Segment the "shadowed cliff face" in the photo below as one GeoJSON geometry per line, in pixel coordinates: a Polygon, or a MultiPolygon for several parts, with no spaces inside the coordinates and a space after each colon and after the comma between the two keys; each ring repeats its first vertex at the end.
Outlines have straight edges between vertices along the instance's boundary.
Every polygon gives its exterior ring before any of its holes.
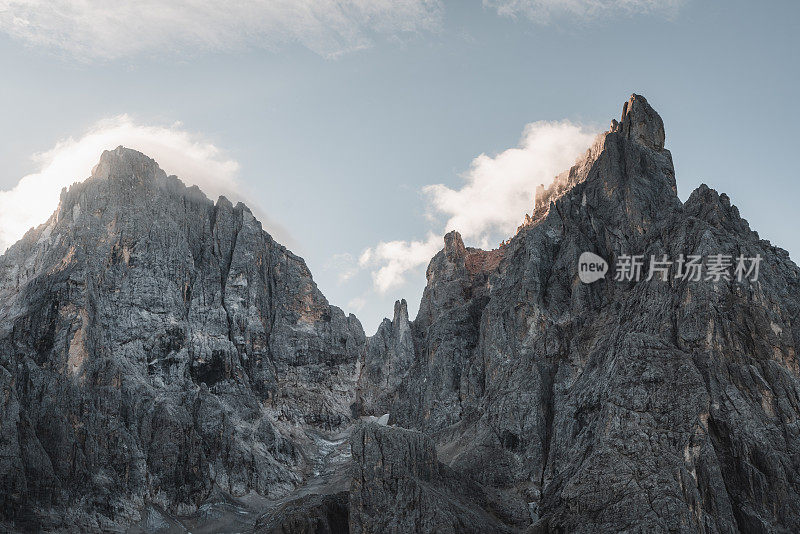
{"type": "Polygon", "coordinates": [[[369,339],[355,317],[327,304],[302,260],[272,240],[245,206],[221,199],[216,203],[161,171],[147,156],[122,148],[104,153],[91,178],[63,193],[58,211],[0,258],[0,529],[118,531],[135,521],[133,532],[184,528],[268,532],[615,532],[790,532],[800,530],[800,372],[797,361],[800,272],[785,252],[758,238],[726,197],[703,185],[681,204],[661,118],[642,96],[632,95],[622,114],[573,167],[537,193],[535,209],[508,243],[493,252],[466,247],[456,231],[445,236],[443,249],[431,261],[418,316],[410,322],[404,300],[369,339]],[[625,254],[681,256],[720,254],[763,258],[758,281],[661,279],[621,282],[609,275],[591,284],[580,283],[576,264],[582,252],[592,252],[615,264],[625,254]],[[388,414],[394,428],[372,423],[356,427],[357,417],[388,414]]]}

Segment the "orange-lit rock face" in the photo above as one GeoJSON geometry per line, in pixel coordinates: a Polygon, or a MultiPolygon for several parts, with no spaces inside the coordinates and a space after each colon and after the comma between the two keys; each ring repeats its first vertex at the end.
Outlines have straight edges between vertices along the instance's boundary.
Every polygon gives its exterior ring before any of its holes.
{"type": "Polygon", "coordinates": [[[488,274],[496,269],[503,257],[503,253],[502,249],[497,249],[489,251],[470,249],[465,258],[465,265],[468,272],[472,275],[480,273],[484,274],[488,274]]]}

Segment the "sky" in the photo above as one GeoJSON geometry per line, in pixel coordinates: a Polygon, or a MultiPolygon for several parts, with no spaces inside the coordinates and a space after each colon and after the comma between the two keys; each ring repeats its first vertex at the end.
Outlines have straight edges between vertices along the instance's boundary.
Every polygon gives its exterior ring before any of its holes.
{"type": "Polygon", "coordinates": [[[214,200],[219,194],[247,203],[272,235],[306,260],[319,287],[332,303],[357,315],[370,335],[398,298],[406,298],[413,318],[424,287],[427,262],[442,246],[445,231],[459,229],[467,245],[496,248],[532,210],[534,188],[568,167],[614,119],[631,93],[643,94],[663,118],[676,169],[679,196],[684,200],[701,182],[729,195],[753,229],[797,258],[800,253],[796,202],[800,185],[790,159],[795,155],[800,114],[797,104],[800,3],[680,0],[285,0],[227,4],[207,0],[141,1],[128,3],[0,0],[0,102],[0,250],[17,240],[26,229],[44,221],[56,207],[60,188],[88,177],[102,150],[122,145],[141,150],[188,183],[197,184],[214,200]]]}

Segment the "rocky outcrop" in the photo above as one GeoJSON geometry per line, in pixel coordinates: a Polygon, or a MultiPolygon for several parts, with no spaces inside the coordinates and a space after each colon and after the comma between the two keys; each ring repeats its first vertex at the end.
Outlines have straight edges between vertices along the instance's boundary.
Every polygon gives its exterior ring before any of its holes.
{"type": "Polygon", "coordinates": [[[484,379],[481,367],[475,359],[480,356],[475,350],[479,342],[479,325],[482,311],[488,300],[490,274],[496,270],[502,257],[503,251],[484,251],[464,246],[461,236],[455,231],[445,235],[445,248],[432,259],[427,270],[428,285],[424,291],[418,314],[412,329],[417,354],[415,360],[417,364],[408,371],[408,377],[400,386],[397,400],[391,411],[391,420],[402,426],[431,431],[443,428],[469,415],[463,411],[474,405],[464,401],[469,397],[475,399],[483,394],[484,379]]]}
{"type": "Polygon", "coordinates": [[[432,532],[457,533],[510,532],[509,528],[488,512],[492,505],[481,487],[469,478],[463,478],[438,461],[433,442],[423,433],[369,423],[356,430],[351,441],[354,469],[350,492],[350,533],[392,532],[432,532]]]}
{"type": "Polygon", "coordinates": [[[384,319],[375,334],[366,340],[366,354],[359,378],[357,402],[353,409],[360,415],[380,416],[389,412],[389,408],[396,399],[395,393],[406,378],[415,356],[411,327],[408,317],[407,304],[405,300],[395,302],[393,320],[384,319]]]}
{"type": "Polygon", "coordinates": [[[254,534],[337,534],[349,532],[348,492],[344,491],[336,494],[309,494],[288,502],[263,516],[257,521],[254,530],[254,534]]]}

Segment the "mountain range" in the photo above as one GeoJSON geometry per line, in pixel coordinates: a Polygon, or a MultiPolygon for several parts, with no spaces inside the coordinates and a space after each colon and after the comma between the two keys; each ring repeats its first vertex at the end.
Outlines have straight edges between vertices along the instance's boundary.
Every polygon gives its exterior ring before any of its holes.
{"type": "Polygon", "coordinates": [[[535,204],[515,234],[494,251],[466,247],[457,231],[444,236],[443,249],[431,259],[417,317],[410,321],[404,300],[369,338],[357,318],[328,303],[303,260],[275,241],[244,204],[210,200],[196,187],[187,187],[144,154],[122,147],[104,152],[89,178],[63,191],[57,211],[0,257],[0,529],[11,532],[255,532],[259,533],[506,532],[547,533],[642,532],[800,532],[800,321],[800,271],[785,251],[758,237],[728,198],[703,184],[681,203],[662,119],[642,95],[631,95],[621,114],[577,162],[536,194],[535,204]],[[758,277],[686,278],[673,266],[666,277],[648,276],[648,259],[692,257],[760,258],[758,277]],[[584,251],[615,262],[638,255],[645,259],[641,279],[607,276],[590,284],[579,281],[578,262],[584,251]]]}

